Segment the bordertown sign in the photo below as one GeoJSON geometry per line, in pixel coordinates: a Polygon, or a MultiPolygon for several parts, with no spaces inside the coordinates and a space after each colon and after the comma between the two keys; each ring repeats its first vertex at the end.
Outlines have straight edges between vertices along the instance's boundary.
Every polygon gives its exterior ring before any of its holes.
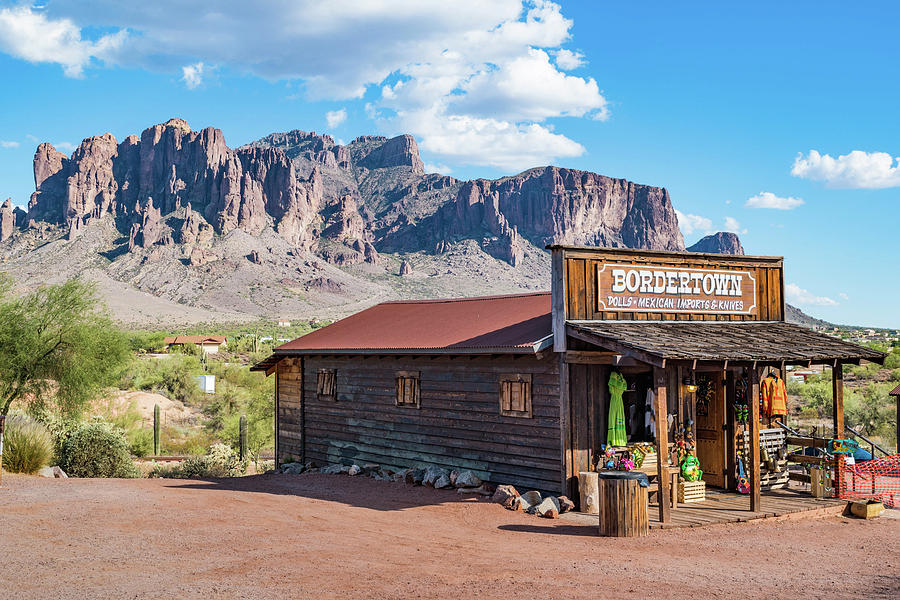
{"type": "Polygon", "coordinates": [[[756,315],[757,310],[756,297],[756,280],[749,271],[667,267],[650,265],[618,264],[602,263],[597,266],[597,289],[598,311],[646,312],[667,312],[756,315]]]}

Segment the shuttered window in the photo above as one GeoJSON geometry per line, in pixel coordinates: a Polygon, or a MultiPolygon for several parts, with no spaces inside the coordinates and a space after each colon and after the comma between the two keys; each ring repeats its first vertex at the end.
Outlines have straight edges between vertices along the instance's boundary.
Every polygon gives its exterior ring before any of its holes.
{"type": "Polygon", "coordinates": [[[500,376],[500,414],[506,416],[532,418],[532,374],[509,374],[500,376]]]}
{"type": "Polygon", "coordinates": [[[419,378],[419,372],[415,371],[400,371],[396,373],[396,405],[402,407],[419,408],[420,393],[419,378]]]}
{"type": "Polygon", "coordinates": [[[317,376],[317,394],[319,399],[328,400],[335,400],[336,374],[336,369],[319,369],[317,376]]]}

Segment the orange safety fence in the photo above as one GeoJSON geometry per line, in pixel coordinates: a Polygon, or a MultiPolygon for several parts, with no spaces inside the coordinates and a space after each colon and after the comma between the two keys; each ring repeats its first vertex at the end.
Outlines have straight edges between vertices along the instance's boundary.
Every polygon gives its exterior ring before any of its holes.
{"type": "Polygon", "coordinates": [[[839,497],[843,499],[872,499],[880,501],[884,504],[895,508],[900,507],[900,453],[852,465],[843,465],[839,497]]]}

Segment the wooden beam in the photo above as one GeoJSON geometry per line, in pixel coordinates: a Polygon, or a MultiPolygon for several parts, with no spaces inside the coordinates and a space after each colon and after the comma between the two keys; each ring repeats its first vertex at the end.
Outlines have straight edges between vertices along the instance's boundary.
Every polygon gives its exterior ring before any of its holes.
{"type": "Polygon", "coordinates": [[[566,314],[566,283],[564,250],[560,248],[553,248],[551,252],[551,310],[553,341],[554,352],[565,352],[567,347],[566,314]]]}
{"type": "Polygon", "coordinates": [[[618,355],[614,352],[600,351],[565,351],[565,362],[577,364],[613,364],[618,355]]]}
{"type": "Polygon", "coordinates": [[[573,469],[570,451],[571,446],[570,439],[570,397],[569,366],[564,359],[564,353],[559,353],[559,397],[560,405],[559,410],[560,420],[560,475],[561,479],[560,488],[561,493],[567,494],[571,498],[577,498],[578,494],[573,494],[572,485],[572,477],[577,478],[577,473],[573,474],[573,469]]]}
{"type": "MultiPolygon", "coordinates": [[[[833,411],[834,437],[839,440],[844,438],[843,366],[842,362],[836,361],[835,365],[832,371],[833,395],[833,411]]],[[[842,454],[836,454],[835,459],[833,481],[836,494],[841,490],[842,476],[842,472],[844,464],[844,458],[842,454]]]]}
{"type": "Polygon", "coordinates": [[[822,438],[802,437],[796,437],[788,436],[785,441],[789,445],[796,445],[806,447],[826,448],[826,440],[822,438]]]}
{"type": "Polygon", "coordinates": [[[792,453],[787,455],[787,461],[801,464],[818,465],[824,465],[833,464],[832,460],[822,456],[808,456],[801,454],[792,453]]]}
{"type": "Polygon", "coordinates": [[[670,501],[669,478],[668,471],[664,469],[668,464],[667,400],[666,396],[667,384],[667,372],[661,368],[654,368],[655,401],[657,438],[656,444],[657,460],[659,518],[660,523],[668,523],[670,518],[670,501]]]}
{"type": "Polygon", "coordinates": [[[750,430],[749,448],[750,474],[751,479],[750,510],[759,513],[761,500],[760,477],[760,458],[759,445],[760,441],[759,408],[759,372],[755,367],[750,370],[749,418],[748,419],[750,430]]]}
{"type": "Polygon", "coordinates": [[[664,368],[665,360],[660,357],[655,356],[646,352],[631,348],[614,340],[584,333],[571,327],[566,328],[567,335],[594,345],[603,347],[622,355],[632,357],[641,362],[657,367],[664,368]]]}

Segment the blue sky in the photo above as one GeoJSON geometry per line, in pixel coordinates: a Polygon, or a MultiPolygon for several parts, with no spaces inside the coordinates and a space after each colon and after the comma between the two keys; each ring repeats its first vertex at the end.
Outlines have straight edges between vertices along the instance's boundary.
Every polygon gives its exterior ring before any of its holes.
{"type": "Polygon", "coordinates": [[[38,141],[50,141],[69,154],[82,138],[110,130],[118,139],[178,115],[197,128],[211,125],[222,129],[234,147],[278,130],[300,129],[327,132],[344,142],[363,134],[414,133],[429,167],[463,178],[500,176],[550,162],[669,189],[688,245],[709,231],[737,230],[748,254],[785,255],[789,299],[811,314],[837,322],[900,328],[900,249],[896,237],[900,174],[895,157],[900,155],[900,52],[895,39],[900,10],[892,3],[760,2],[740,7],[721,3],[493,2],[422,3],[410,0],[345,2],[264,2],[249,10],[242,2],[221,1],[214,12],[206,2],[159,0],[154,8],[109,0],[49,2],[44,7],[0,1],[0,73],[5,84],[0,103],[0,194],[24,205],[33,189],[31,158],[38,141]]]}

